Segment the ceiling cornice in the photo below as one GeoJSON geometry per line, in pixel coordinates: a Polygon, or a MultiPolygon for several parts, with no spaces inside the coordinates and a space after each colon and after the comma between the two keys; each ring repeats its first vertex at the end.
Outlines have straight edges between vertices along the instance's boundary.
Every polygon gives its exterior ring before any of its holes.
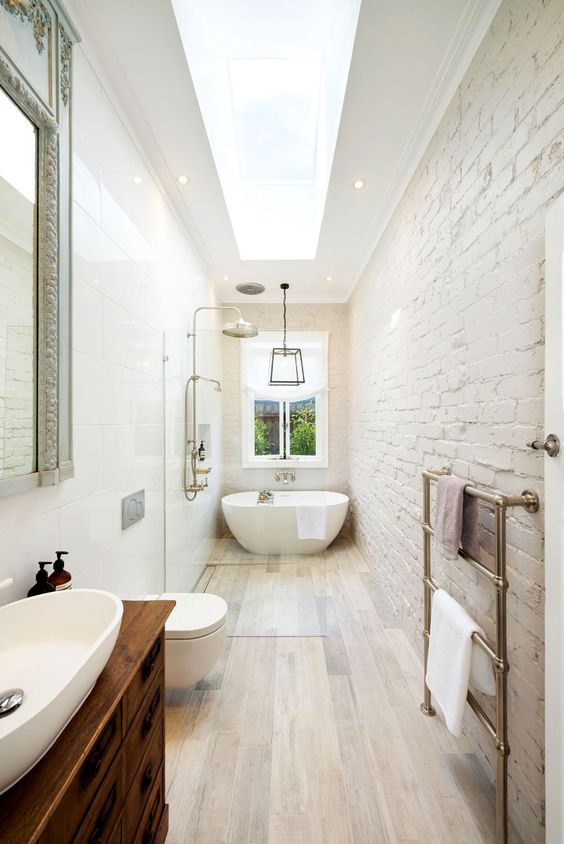
{"type": "Polygon", "coordinates": [[[80,46],[119,116],[156,185],[163,196],[175,218],[195,251],[217,300],[221,302],[222,298],[214,282],[218,275],[210,255],[195,223],[179,195],[179,189],[170,171],[141,106],[112,51],[106,48],[97,31],[88,0],[65,0],[65,6],[80,33],[81,41],[80,46]]]}
{"type": "MultiPolygon", "coordinates": [[[[280,293],[272,294],[265,293],[263,294],[247,296],[243,295],[234,298],[232,294],[226,299],[221,304],[235,304],[238,306],[242,304],[276,304],[281,305],[281,300],[280,293]]],[[[339,296],[325,295],[316,295],[292,294],[289,305],[294,304],[347,304],[348,300],[344,295],[339,296]]]]}
{"type": "Polygon", "coordinates": [[[444,58],[434,83],[424,104],[413,132],[405,147],[389,186],[382,198],[373,221],[365,237],[352,273],[352,283],[343,300],[348,302],[365,271],[422,158],[466,72],[490,26],[501,4],[501,0],[469,0],[444,58]]]}

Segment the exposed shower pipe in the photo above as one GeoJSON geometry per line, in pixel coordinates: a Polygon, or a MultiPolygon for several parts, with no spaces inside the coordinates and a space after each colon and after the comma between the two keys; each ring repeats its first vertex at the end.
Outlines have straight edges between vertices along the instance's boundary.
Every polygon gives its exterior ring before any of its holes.
{"type": "Polygon", "coordinates": [[[198,452],[197,447],[197,383],[201,380],[216,384],[215,391],[221,392],[221,385],[218,380],[204,377],[196,373],[196,327],[197,315],[204,310],[224,311],[229,310],[238,313],[238,321],[224,324],[222,330],[225,335],[242,339],[256,336],[258,332],[256,326],[244,320],[240,310],[234,306],[203,306],[196,309],[193,316],[192,331],[187,333],[187,337],[192,339],[192,376],[187,380],[185,388],[183,472],[183,488],[185,497],[189,501],[194,501],[198,493],[207,486],[207,479],[203,482],[199,482],[198,475],[206,476],[212,469],[208,467],[203,469],[197,469],[198,452]],[[189,435],[189,417],[188,410],[190,385],[192,385],[192,436],[189,435]],[[188,450],[191,444],[190,463],[192,479],[190,485],[188,481],[188,450]]]}

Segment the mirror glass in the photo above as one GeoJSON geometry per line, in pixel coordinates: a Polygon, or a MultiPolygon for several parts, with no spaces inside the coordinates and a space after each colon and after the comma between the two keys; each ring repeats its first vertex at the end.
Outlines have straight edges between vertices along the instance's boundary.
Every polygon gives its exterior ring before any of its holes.
{"type": "Polygon", "coordinates": [[[37,468],[37,428],[36,405],[37,377],[36,354],[36,286],[37,129],[1,88],[0,90],[0,220],[0,478],[8,478],[35,472],[37,468]]]}

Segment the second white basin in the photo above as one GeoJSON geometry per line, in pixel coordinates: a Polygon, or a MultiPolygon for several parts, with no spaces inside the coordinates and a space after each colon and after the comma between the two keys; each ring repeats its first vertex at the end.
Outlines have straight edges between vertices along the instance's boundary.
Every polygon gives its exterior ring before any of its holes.
{"type": "Polygon", "coordinates": [[[0,607],[0,695],[9,689],[22,688],[24,696],[20,707],[0,718],[0,794],[12,786],[41,759],[87,697],[112,652],[120,629],[123,610],[122,601],[111,593],[95,590],[80,590],[74,589],[29,598],[0,607]]]}

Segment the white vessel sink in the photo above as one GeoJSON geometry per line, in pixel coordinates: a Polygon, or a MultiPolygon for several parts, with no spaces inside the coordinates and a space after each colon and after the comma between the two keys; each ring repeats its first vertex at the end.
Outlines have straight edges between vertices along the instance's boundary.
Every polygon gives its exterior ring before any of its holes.
{"type": "Polygon", "coordinates": [[[0,696],[11,688],[24,690],[21,706],[0,717],[0,794],[12,786],[41,759],[88,696],[111,654],[119,632],[123,611],[122,601],[111,593],[95,590],[67,590],[25,599],[0,607],[0,696]]]}

